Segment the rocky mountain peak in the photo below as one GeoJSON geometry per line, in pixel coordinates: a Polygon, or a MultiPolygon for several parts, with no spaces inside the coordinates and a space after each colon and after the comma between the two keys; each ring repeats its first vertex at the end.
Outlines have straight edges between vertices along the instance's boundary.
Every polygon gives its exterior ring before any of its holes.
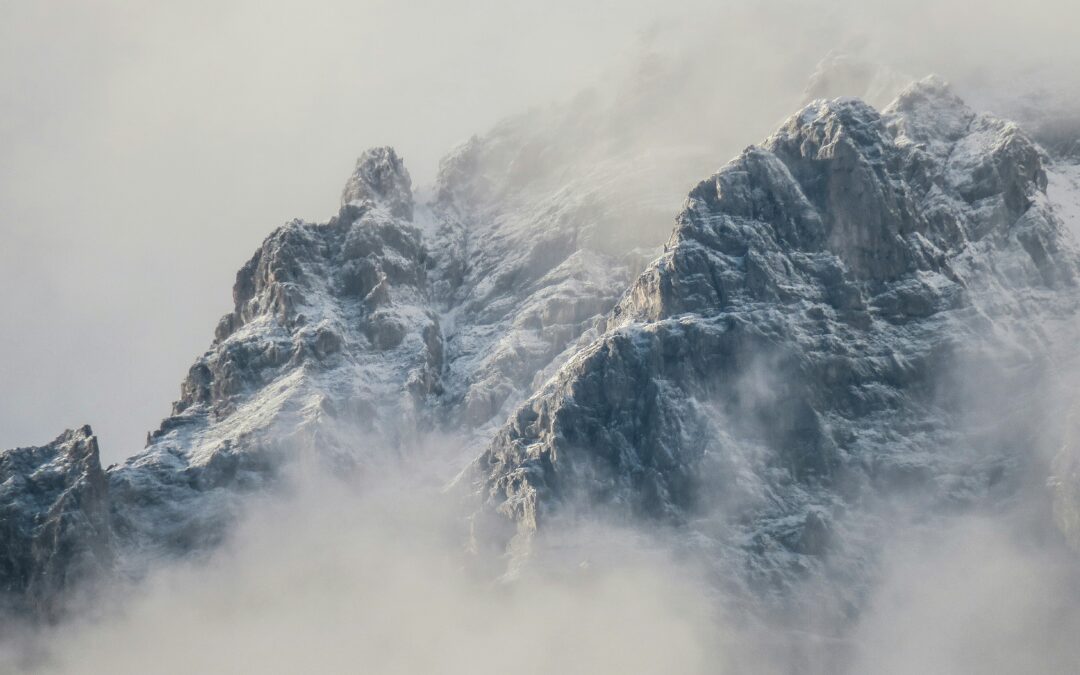
{"type": "Polygon", "coordinates": [[[982,428],[965,438],[962,390],[974,376],[985,390],[1008,391],[1030,387],[1047,347],[1036,313],[1070,315],[1077,310],[1069,286],[1078,264],[1044,195],[1045,179],[1038,147],[1011,123],[970,111],[942,81],[931,79],[914,85],[882,112],[857,99],[816,100],[794,115],[760,146],[753,146],[691,191],[664,254],[645,270],[609,316],[605,332],[586,345],[511,416],[476,464],[477,485],[488,500],[484,514],[516,524],[510,551],[528,551],[534,534],[583,505],[675,525],[687,540],[713,541],[712,560],[738,562],[718,574],[753,587],[795,584],[807,571],[842,565],[828,572],[863,581],[872,566],[872,546],[830,561],[824,551],[875,538],[866,502],[894,491],[917,491],[926,504],[971,504],[1014,480],[1030,457],[1023,439],[1032,427],[982,428]]]}
{"type": "Polygon", "coordinates": [[[346,183],[342,196],[342,206],[369,200],[384,207],[395,217],[411,220],[413,215],[413,199],[411,178],[402,160],[391,146],[369,148],[361,154],[357,161],[354,171],[346,183]]]}
{"type": "Polygon", "coordinates": [[[902,485],[934,504],[962,505],[1011,480],[1025,428],[998,430],[997,438],[958,441],[959,417],[941,373],[954,364],[979,361],[983,373],[1019,390],[1025,383],[1008,377],[1036,371],[1044,350],[1040,312],[1075,313],[1066,289],[1077,264],[1045,195],[1046,175],[1041,151],[1013,124],[972,111],[939,79],[914,84],[882,111],[854,98],[816,99],[690,192],[666,246],[639,250],[613,234],[642,203],[596,189],[595,177],[617,175],[618,161],[567,174],[563,163],[577,145],[561,125],[550,135],[532,135],[528,118],[471,140],[444,160],[423,228],[414,225],[411,178],[392,147],[368,149],[347,181],[339,214],[323,224],[294,220],[271,233],[236,275],[233,311],[221,319],[213,342],[189,371],[173,410],[140,453],[102,472],[90,428],[68,432],[50,445],[0,454],[0,545],[4,595],[40,606],[61,595],[68,576],[109,562],[112,550],[180,554],[205,550],[221,540],[246,493],[279,485],[285,467],[312,459],[352,471],[376,470],[380,456],[414,449],[428,432],[454,435],[462,455],[480,456],[459,482],[483,503],[474,521],[526,543],[574,503],[683,529],[734,583],[777,585],[833,563],[858,586],[879,539],[860,502],[902,485]],[[546,153],[551,138],[564,140],[566,153],[546,153]],[[1012,368],[1001,368],[986,354],[1007,354],[1012,368]],[[978,462],[956,448],[975,448],[978,462]]]}
{"type": "Polygon", "coordinates": [[[815,100],[791,117],[759,146],[752,147],[692,190],[667,247],[668,253],[621,304],[621,309],[654,317],[690,311],[702,306],[721,307],[743,296],[771,302],[784,297],[808,280],[796,267],[777,264],[781,257],[829,263],[811,274],[833,289],[838,306],[860,307],[883,286],[918,271],[951,274],[948,256],[985,237],[1020,237],[1044,282],[1072,279],[1073,270],[1061,267],[1045,252],[1054,248],[1045,200],[1046,176],[1039,148],[1012,123],[972,112],[941,79],[932,77],[911,86],[881,113],[859,99],[815,100]],[[688,271],[710,261],[725,272],[688,275],[688,271]],[[674,297],[668,274],[680,276],[681,297],[674,297]]]}
{"type": "Polygon", "coordinates": [[[88,425],[65,432],[47,445],[12,449],[0,453],[0,541],[3,545],[0,555],[0,609],[9,609],[47,617],[59,612],[63,592],[111,566],[113,555],[110,525],[108,479],[101,466],[97,439],[88,425]]]}

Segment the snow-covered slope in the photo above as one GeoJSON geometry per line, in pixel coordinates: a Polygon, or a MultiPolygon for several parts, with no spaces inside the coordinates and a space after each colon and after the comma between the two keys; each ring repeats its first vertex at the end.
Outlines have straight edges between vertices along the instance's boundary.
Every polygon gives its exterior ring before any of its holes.
{"type": "Polygon", "coordinates": [[[689,144],[676,140],[685,130],[662,129],[661,122],[669,122],[670,111],[656,109],[657,99],[690,93],[663,89],[683,81],[671,71],[687,64],[648,59],[615,87],[585,91],[564,105],[534,110],[504,121],[489,132],[472,138],[442,159],[431,202],[423,208],[431,215],[432,291],[446,315],[447,403],[451,422],[488,434],[526,397],[584,334],[591,332],[637,274],[657,254],[672,225],[672,214],[699,167],[714,167],[713,142],[689,144]]]}
{"type": "Polygon", "coordinates": [[[272,233],[238,274],[234,290],[235,310],[220,321],[212,348],[192,365],[172,414],[148,439],[147,448],[109,472],[114,500],[114,524],[121,537],[144,545],[185,551],[217,536],[238,491],[264,485],[286,461],[312,459],[348,465],[370,461],[371,455],[407,441],[400,434],[431,427],[429,398],[438,391],[443,358],[438,319],[429,308],[426,279],[426,254],[419,230],[412,223],[411,181],[399,157],[389,148],[376,148],[362,155],[345,189],[340,214],[325,225],[294,221],[272,233]]]}
{"type": "Polygon", "coordinates": [[[1047,194],[1059,218],[1074,235],[1080,237],[1080,158],[1058,157],[1047,168],[1048,182],[1047,194]]]}

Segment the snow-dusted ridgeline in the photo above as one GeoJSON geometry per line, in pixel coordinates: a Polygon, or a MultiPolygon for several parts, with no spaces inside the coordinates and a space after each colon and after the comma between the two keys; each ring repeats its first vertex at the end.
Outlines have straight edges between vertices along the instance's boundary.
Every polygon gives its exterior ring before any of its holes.
{"type": "Polygon", "coordinates": [[[117,569],[135,572],[154,556],[206,550],[221,538],[246,493],[276,485],[285,468],[308,462],[359,472],[422,446],[425,433],[452,434],[461,446],[442,476],[477,491],[476,535],[510,547],[522,564],[545,527],[580,507],[661,526],[714,563],[727,585],[760,597],[796,601],[798,581],[822,573],[854,579],[844,603],[855,606],[871,574],[883,516],[873,503],[894,490],[918,493],[944,509],[997,499],[1019,489],[1034,460],[1019,451],[1034,430],[1024,424],[990,431],[964,416],[963,368],[974,361],[992,385],[1019,391],[1037,381],[1055,344],[1038,327],[1074,313],[1076,257],[1061,227],[1073,214],[1075,167],[1065,155],[1051,160],[1013,124],[968,110],[944,84],[930,79],[909,89],[882,114],[856,100],[816,101],[693,191],[660,258],[666,189],[650,186],[649,171],[699,161],[700,148],[674,148],[661,157],[627,143],[578,143],[600,129],[620,127],[586,96],[541,130],[525,115],[463,145],[444,160],[431,200],[417,202],[403,161],[388,147],[365,152],[347,183],[338,215],[324,225],[295,221],[273,232],[236,276],[234,311],[221,320],[210,349],[193,364],[171,415],[130,460],[102,471],[88,427],[46,446],[4,452],[0,505],[5,509],[3,591],[21,611],[55,614],[65,593],[80,580],[117,569]]]}

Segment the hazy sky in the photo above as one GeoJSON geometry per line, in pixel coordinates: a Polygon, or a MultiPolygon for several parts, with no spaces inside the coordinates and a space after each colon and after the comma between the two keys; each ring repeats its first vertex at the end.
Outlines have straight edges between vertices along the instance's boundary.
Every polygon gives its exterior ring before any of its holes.
{"type": "MultiPolygon", "coordinates": [[[[1009,63],[1053,60],[1075,65],[1077,12],[1072,0],[979,3],[930,1],[886,2],[768,0],[713,2],[701,0],[392,1],[197,0],[158,2],[111,0],[0,0],[0,318],[0,448],[48,442],[65,428],[90,422],[101,438],[105,461],[114,461],[141,448],[144,435],[167,414],[187,368],[209,343],[216,320],[230,309],[233,274],[273,228],[297,216],[321,221],[335,212],[341,188],[358,153],[372,145],[393,144],[420,185],[429,181],[444,151],[506,115],[571,93],[624,61],[656,23],[672,18],[692,28],[703,57],[750,70],[783,55],[754,47],[762,38],[793,30],[820,41],[823,55],[851,25],[878,53],[897,57],[916,76],[933,69],[954,77],[963,69],[971,83],[1009,63]],[[730,21],[725,6],[762,7],[802,12],[807,19],[730,21]]],[[[739,97],[763,95],[756,89],[734,93],[727,110],[701,111],[708,125],[736,118],[739,97]]],[[[1075,82],[1075,70],[1065,67],[1064,79],[1075,82]]]]}

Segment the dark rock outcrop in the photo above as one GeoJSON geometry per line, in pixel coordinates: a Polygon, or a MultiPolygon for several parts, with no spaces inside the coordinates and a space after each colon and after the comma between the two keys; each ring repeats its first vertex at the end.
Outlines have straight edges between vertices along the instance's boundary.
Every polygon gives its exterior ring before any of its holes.
{"type": "Polygon", "coordinates": [[[65,593],[111,568],[114,556],[109,510],[109,487],[107,477],[100,464],[97,440],[88,425],[64,433],[48,445],[13,449],[0,453],[0,600],[0,609],[47,619],[55,618],[61,610],[65,593]]]}

